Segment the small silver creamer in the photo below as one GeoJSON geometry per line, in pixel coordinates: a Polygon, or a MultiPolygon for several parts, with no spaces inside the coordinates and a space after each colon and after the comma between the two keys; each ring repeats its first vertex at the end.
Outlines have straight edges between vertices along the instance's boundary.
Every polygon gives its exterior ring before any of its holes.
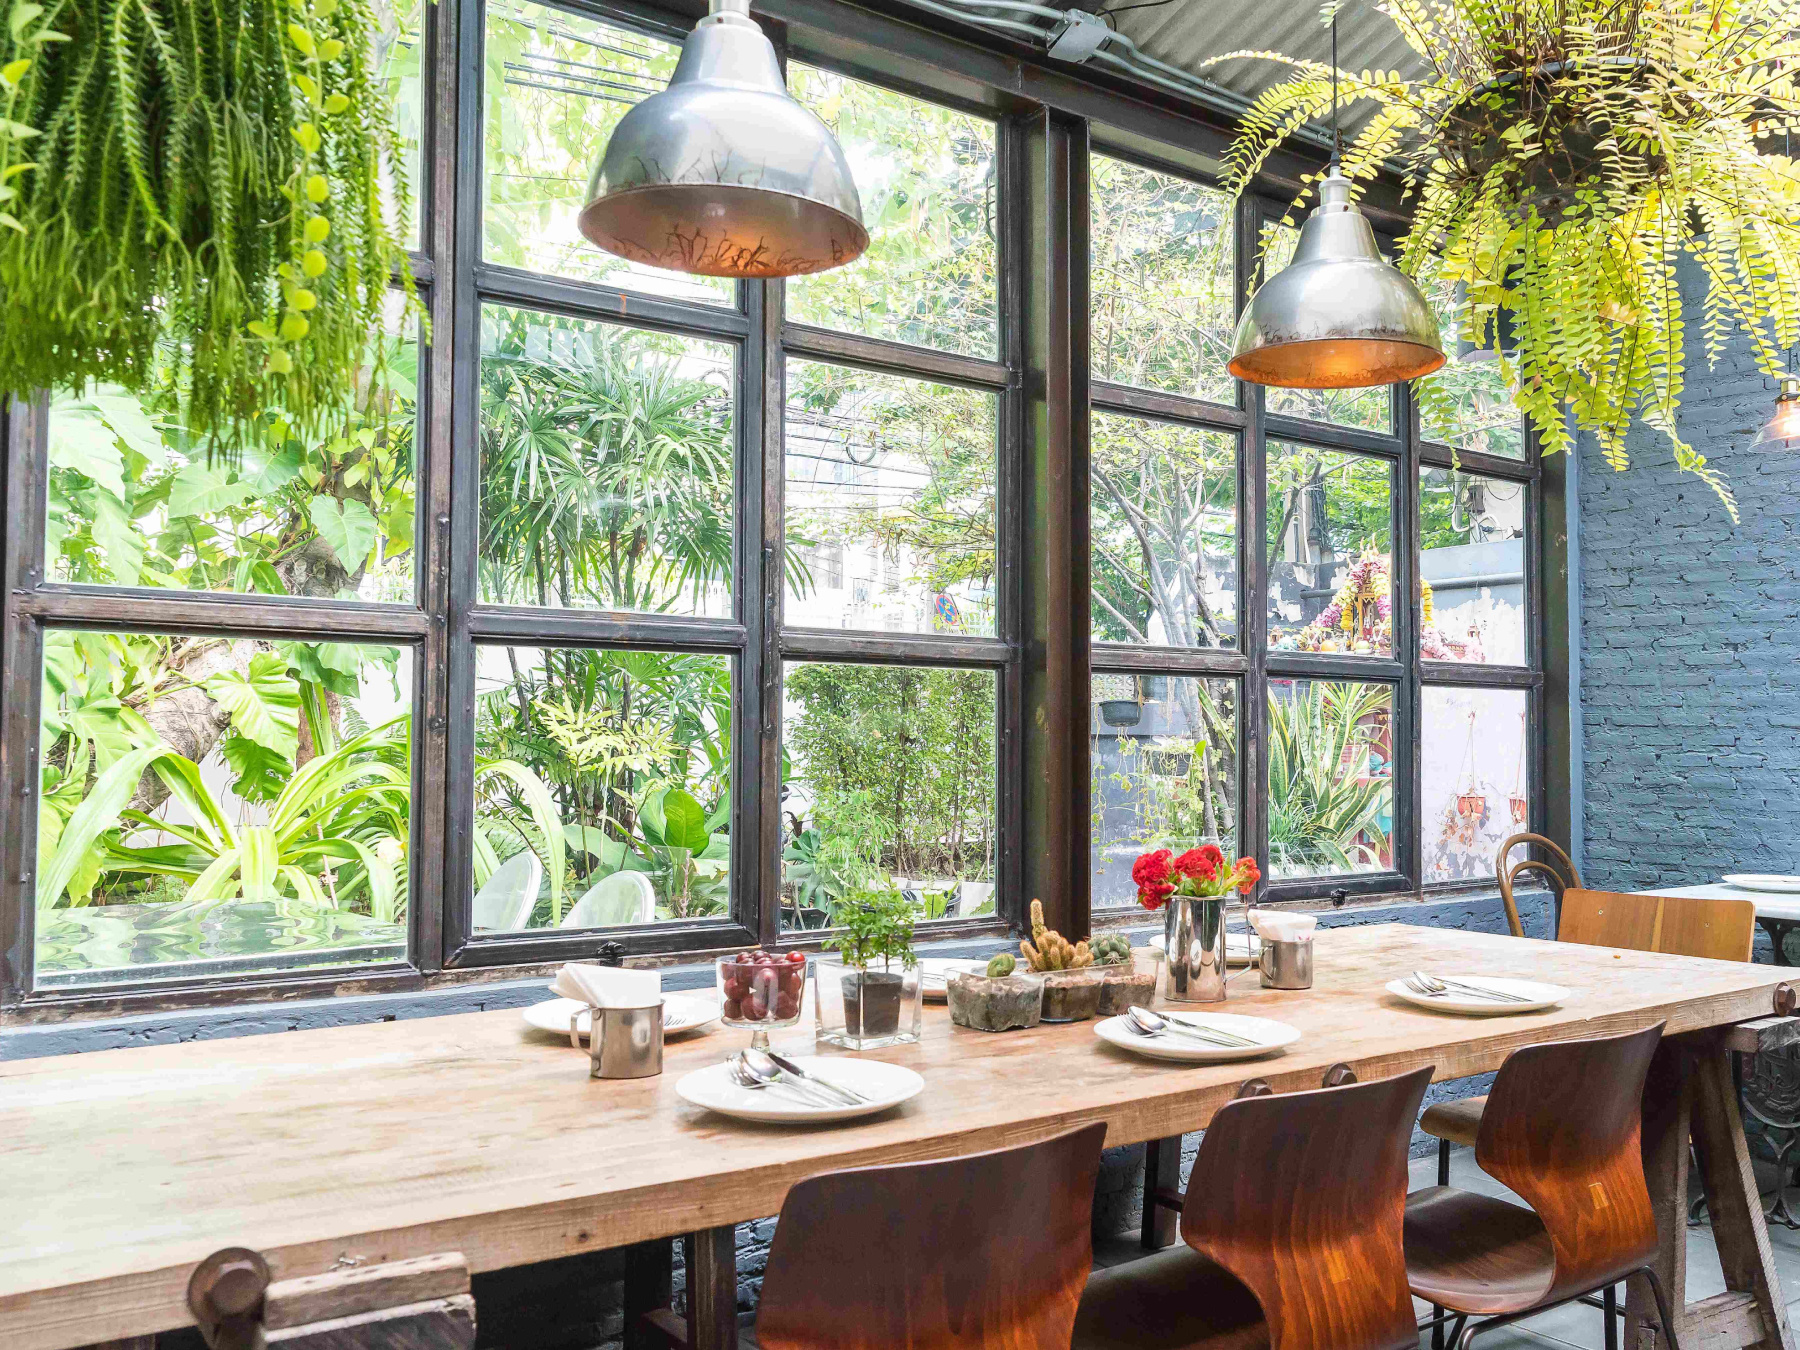
{"type": "MultiPolygon", "coordinates": [[[[659,1075],[663,1067],[664,1031],[663,1007],[659,1005],[635,1009],[589,1008],[591,1032],[589,1038],[590,1078],[629,1079],[659,1075]]],[[[577,1012],[570,1019],[571,1044],[580,1046],[578,1025],[581,1014],[577,1012]]]]}

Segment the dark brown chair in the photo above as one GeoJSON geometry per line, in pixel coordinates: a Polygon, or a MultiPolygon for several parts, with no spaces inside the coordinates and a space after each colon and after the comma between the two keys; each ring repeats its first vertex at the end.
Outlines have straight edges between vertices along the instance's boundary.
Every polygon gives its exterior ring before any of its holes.
{"type": "Polygon", "coordinates": [[[754,1335],[741,1343],[769,1350],[974,1350],[1066,1345],[1092,1261],[1092,1204],[1105,1126],[1097,1123],[1036,1144],[946,1160],[839,1171],[794,1185],[782,1207],[767,1265],[754,1335]]]}
{"type": "Polygon", "coordinates": [[[1306,1092],[1241,1098],[1222,1107],[1204,1133],[1181,1213],[1182,1244],[1093,1275],[1083,1296],[1072,1342],[1074,1350],[1166,1350],[1202,1346],[1215,1350],[1412,1350],[1419,1339],[1404,1271],[1402,1228],[1411,1127],[1432,1071],[1428,1067],[1402,1077],[1306,1092]]]}
{"type": "Polygon", "coordinates": [[[1476,1136],[1476,1159],[1483,1171],[1517,1193],[1528,1205],[1439,1185],[1407,1197],[1404,1247],[1413,1294],[1457,1315],[1452,1336],[1464,1350],[1478,1334],[1642,1274],[1650,1284],[1671,1350],[1679,1350],[1663,1287],[1651,1266],[1658,1238],[1639,1149],[1644,1081],[1661,1035],[1661,1025],[1631,1034],[1529,1046],[1510,1055],[1498,1073],[1476,1136]]]}

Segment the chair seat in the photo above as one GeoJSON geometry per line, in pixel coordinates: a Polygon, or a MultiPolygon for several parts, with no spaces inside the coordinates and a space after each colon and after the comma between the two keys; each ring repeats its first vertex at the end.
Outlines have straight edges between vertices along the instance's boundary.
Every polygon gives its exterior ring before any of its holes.
{"type": "Polygon", "coordinates": [[[1550,1289],[1556,1270],[1551,1240],[1540,1218],[1531,1210],[1495,1197],[1444,1187],[1432,1187],[1408,1195],[1405,1216],[1405,1255],[1409,1284],[1414,1295],[1442,1307],[1471,1314],[1513,1313],[1534,1307],[1550,1289]]]}
{"type": "Polygon", "coordinates": [[[1252,1292],[1224,1269],[1181,1243],[1153,1255],[1092,1273],[1077,1312],[1071,1350],[1187,1350],[1190,1346],[1212,1350],[1266,1350],[1271,1342],[1261,1309],[1252,1292]]]}
{"type": "Polygon", "coordinates": [[[1453,1143],[1474,1147],[1483,1111],[1489,1099],[1484,1095],[1435,1104],[1425,1111],[1419,1121],[1420,1128],[1429,1135],[1453,1143]]]}

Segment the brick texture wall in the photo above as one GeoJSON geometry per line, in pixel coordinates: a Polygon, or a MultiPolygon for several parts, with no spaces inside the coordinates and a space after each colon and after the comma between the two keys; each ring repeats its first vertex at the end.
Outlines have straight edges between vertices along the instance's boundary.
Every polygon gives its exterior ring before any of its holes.
{"type": "Polygon", "coordinates": [[[1577,467],[1579,488],[1582,720],[1585,748],[1585,881],[1598,888],[1623,890],[1706,881],[1733,870],[1800,873],[1800,445],[1751,446],[1773,407],[1775,385],[1757,370],[1747,343],[1736,343],[1711,371],[1698,345],[1697,287],[1689,284],[1689,380],[1678,423],[1685,438],[1725,474],[1740,506],[1736,524],[1706,483],[1676,469],[1666,441],[1639,426],[1630,437],[1633,465],[1622,474],[1609,469],[1593,444],[1583,445],[1577,467]]]}

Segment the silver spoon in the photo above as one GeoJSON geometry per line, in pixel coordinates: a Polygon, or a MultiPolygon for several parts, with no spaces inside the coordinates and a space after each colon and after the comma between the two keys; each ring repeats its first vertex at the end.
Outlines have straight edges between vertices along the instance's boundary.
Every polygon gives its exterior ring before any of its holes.
{"type": "Polygon", "coordinates": [[[1498,1002],[1521,1003],[1533,1002],[1531,998],[1494,989],[1469,985],[1432,976],[1422,971],[1414,971],[1410,981],[1415,989],[1428,995],[1441,996],[1453,990],[1459,991],[1466,995],[1498,1002]]]}
{"type": "Polygon", "coordinates": [[[1210,1028],[1203,1028],[1164,1017],[1134,1004],[1128,1011],[1125,1022],[1134,1030],[1146,1036],[1152,1036],[1171,1031],[1217,1046],[1227,1048],[1259,1048],[1259,1042],[1230,1033],[1210,1028]]]}
{"type": "Polygon", "coordinates": [[[763,1052],[752,1048],[744,1052],[747,1061],[765,1056],[779,1070],[792,1078],[821,1087],[841,1097],[846,1105],[867,1104],[868,1098],[846,1086],[807,1071],[791,1060],[772,1051],[763,1052]]]}
{"type": "Polygon", "coordinates": [[[741,1051],[728,1061],[734,1079],[742,1086],[757,1089],[784,1089],[802,1102],[815,1107],[835,1108],[843,1104],[781,1074],[770,1065],[768,1072],[761,1072],[746,1059],[741,1051]]]}

